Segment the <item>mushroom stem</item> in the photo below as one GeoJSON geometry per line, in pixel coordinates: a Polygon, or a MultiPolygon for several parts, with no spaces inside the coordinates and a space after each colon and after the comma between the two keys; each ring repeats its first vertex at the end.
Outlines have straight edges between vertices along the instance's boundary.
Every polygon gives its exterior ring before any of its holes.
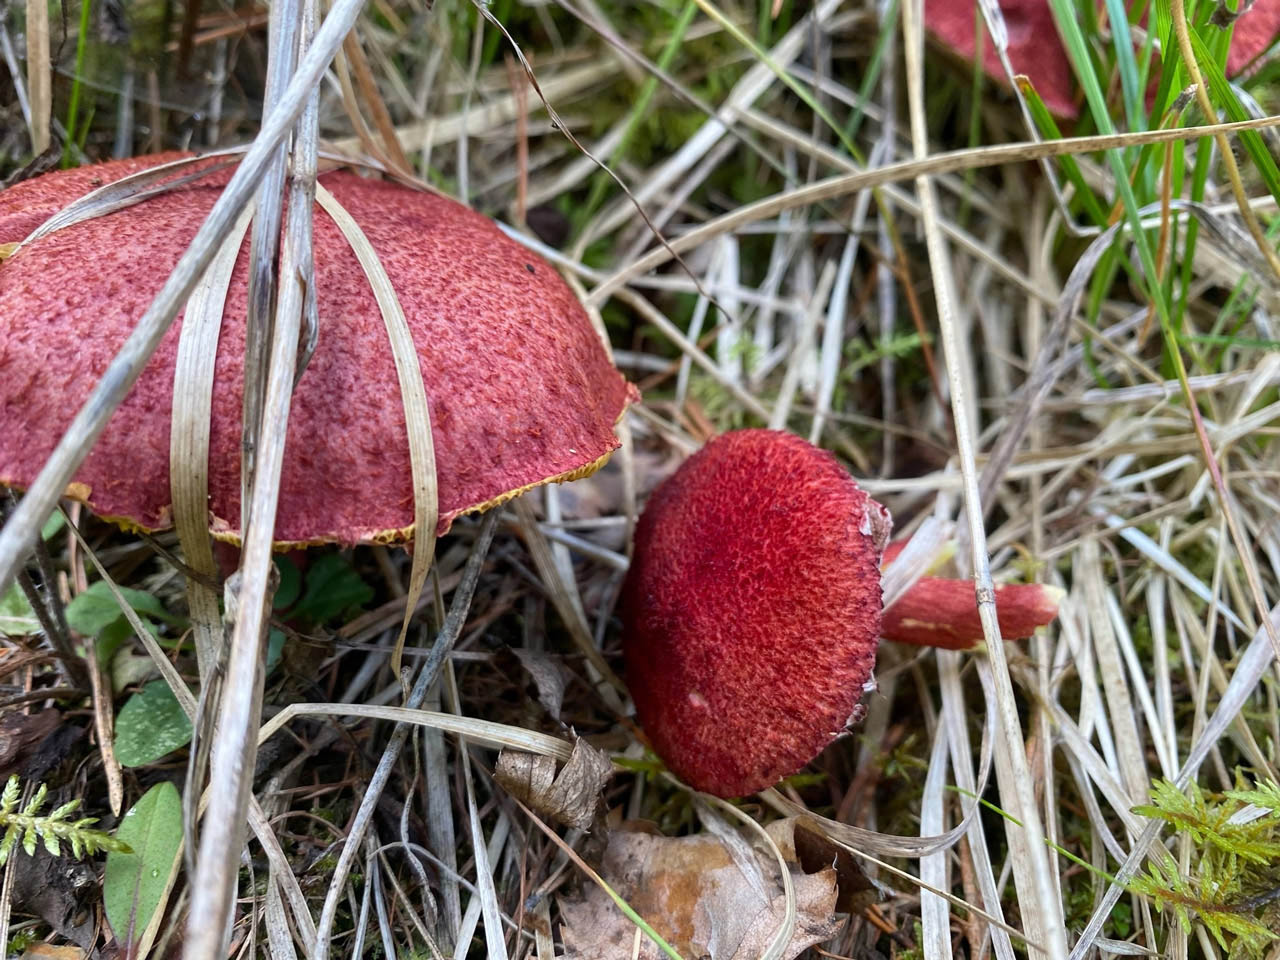
{"type": "MultiPolygon", "coordinates": [[[[883,612],[880,638],[902,643],[956,650],[972,649],[983,642],[984,636],[977,606],[973,582],[967,579],[922,577],[902,597],[883,612]]],[[[1056,587],[1039,584],[1013,584],[996,587],[996,610],[1002,636],[1006,639],[1018,639],[1032,636],[1037,628],[1049,624],[1056,616],[1064,591],[1056,587]]],[[[892,562],[902,548],[902,544],[891,544],[884,553],[885,564],[892,562]]]]}

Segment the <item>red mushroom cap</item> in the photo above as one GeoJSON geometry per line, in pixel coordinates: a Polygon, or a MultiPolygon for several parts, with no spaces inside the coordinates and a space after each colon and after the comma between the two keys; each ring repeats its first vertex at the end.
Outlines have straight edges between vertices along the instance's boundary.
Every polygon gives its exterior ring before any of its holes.
{"type": "MultiPolygon", "coordinates": [[[[1075,98],[1074,69],[1060,39],[1048,0],[999,0],[1008,35],[1008,56],[1014,71],[1029,78],[1048,109],[1060,117],[1074,119],[1080,114],[1075,98]]],[[[1235,76],[1272,45],[1280,31],[1280,0],[1258,0],[1242,12],[1236,22],[1227,61],[1227,76],[1235,76]]],[[[965,59],[972,60],[975,52],[975,18],[980,19],[977,5],[971,0],[925,0],[926,28],[947,47],[965,59]]],[[[1003,83],[1005,76],[993,43],[985,34],[985,24],[980,23],[978,28],[984,31],[983,71],[1003,83]]]]}
{"type": "Polygon", "coordinates": [[[887,511],[863,492],[832,455],[789,433],[745,429],[718,437],[693,456],[653,494],[636,529],[634,557],[621,596],[627,678],[644,731],[671,770],[697,789],[727,798],[757,791],[802,768],[845,728],[874,666],[881,611],[879,559],[891,525],[887,511]]]}
{"type": "MultiPolygon", "coordinates": [[[[1058,116],[1073,118],[1079,113],[1074,98],[1075,79],[1071,63],[1059,37],[1048,0],[998,0],[1008,34],[1008,55],[1014,71],[1028,76],[1047,108],[1058,116]]],[[[986,28],[974,0],[925,0],[925,18],[927,29],[947,47],[967,60],[972,60],[975,52],[975,21],[984,33],[983,69],[986,74],[1003,82],[1005,75],[993,43],[985,33],[986,28]]]]}
{"type": "MultiPolygon", "coordinates": [[[[635,393],[613,366],[580,303],[550,265],[501,233],[490,220],[451,200],[389,182],[334,171],[320,179],[360,224],[386,268],[413,333],[428,396],[437,465],[440,533],[460,514],[489,506],[534,485],[590,473],[618,446],[612,427],[635,393]]],[[[61,229],[22,247],[0,266],[0,484],[27,487],[210,210],[228,174],[221,172],[114,213],[61,229]]],[[[275,537],[281,544],[391,542],[412,536],[413,500],[405,423],[390,346],[378,306],[353,252],[331,218],[316,209],[314,248],[320,326],[318,347],[293,396],[275,537]]],[[[147,530],[170,526],[169,433],[179,323],[175,324],[76,475],[72,493],[106,516],[147,530]]],[[[249,243],[246,239],[233,274],[216,359],[209,465],[211,528],[222,540],[238,539],[241,408],[249,243]]],[[[105,164],[36,178],[0,194],[0,244],[22,240],[49,215],[98,186],[175,155],[105,164]]]]}

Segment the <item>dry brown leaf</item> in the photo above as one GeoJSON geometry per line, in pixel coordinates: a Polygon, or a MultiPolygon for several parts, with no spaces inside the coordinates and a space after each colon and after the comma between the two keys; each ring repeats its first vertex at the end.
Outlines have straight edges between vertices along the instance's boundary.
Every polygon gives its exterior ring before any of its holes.
{"type": "Polygon", "coordinates": [[[612,764],[607,754],[590,746],[579,737],[559,776],[555,776],[555,760],[551,757],[503,749],[496,766],[495,779],[508,793],[538,812],[568,826],[585,830],[591,827],[604,786],[612,774],[612,764]]]}
{"type": "MultiPolygon", "coordinates": [[[[741,872],[722,841],[708,834],[669,839],[639,832],[620,831],[611,835],[600,872],[608,884],[685,958],[709,957],[713,960],[755,960],[763,954],[784,919],[785,904],[774,858],[758,856],[770,897],[766,900],[741,872]]],[[[663,955],[649,938],[642,936],[638,954],[634,953],[636,929],[601,888],[592,886],[581,901],[561,903],[565,960],[659,960],[663,955]]],[[[837,873],[830,866],[808,875],[795,863],[790,864],[797,904],[797,919],[792,939],[782,956],[787,960],[835,935],[844,921],[836,917],[837,873]]]]}
{"type": "Polygon", "coordinates": [[[566,682],[566,672],[558,660],[554,659],[546,653],[518,648],[508,648],[500,653],[504,656],[508,653],[529,676],[533,681],[536,689],[538,701],[553,719],[560,723],[566,682]]]}

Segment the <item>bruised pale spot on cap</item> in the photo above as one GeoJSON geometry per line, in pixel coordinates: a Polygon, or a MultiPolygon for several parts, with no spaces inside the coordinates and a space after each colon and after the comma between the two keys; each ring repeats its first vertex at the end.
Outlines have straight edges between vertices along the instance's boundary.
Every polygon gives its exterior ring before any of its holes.
{"type": "Polygon", "coordinates": [[[872,671],[879,630],[881,602],[879,559],[890,523],[887,512],[862,491],[832,455],[789,433],[746,429],[718,437],[693,456],[653,494],[636,528],[634,557],[621,595],[626,676],[644,730],[669,768],[696,789],[723,796],[739,796],[765,788],[800,769],[845,729],[872,671]]]}
{"type": "MultiPolygon", "coordinates": [[[[429,401],[439,495],[439,532],[445,532],[457,515],[493,505],[528,487],[593,471],[619,444],[612,427],[636,392],[613,367],[586,313],[554,269],[530,269],[536,256],[500,232],[490,220],[451,200],[401,185],[333,171],[320,179],[361,226],[389,275],[412,332],[429,401]]],[[[0,266],[0,482],[27,487],[202,223],[230,174],[222,171],[110,214],[59,230],[20,248],[0,266]]],[[[382,316],[357,259],[333,221],[317,209],[314,227],[319,344],[293,395],[275,534],[279,544],[397,542],[413,535],[413,493],[405,422],[392,353],[382,316]]],[[[169,332],[78,472],[72,493],[102,515],[148,530],[170,525],[169,438],[179,321],[169,332]]],[[[238,540],[240,520],[240,428],[249,244],[246,239],[233,273],[216,355],[209,460],[211,531],[222,540],[238,540]]],[[[49,174],[0,192],[0,244],[21,241],[48,217],[97,186],[180,155],[172,154],[49,174]]]]}

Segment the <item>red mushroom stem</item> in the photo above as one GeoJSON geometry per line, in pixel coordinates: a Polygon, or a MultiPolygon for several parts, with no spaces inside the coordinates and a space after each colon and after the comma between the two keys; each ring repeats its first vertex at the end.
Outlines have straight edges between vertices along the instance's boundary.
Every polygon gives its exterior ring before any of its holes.
{"type": "MultiPolygon", "coordinates": [[[[984,635],[977,607],[974,586],[972,580],[926,576],[917,581],[899,600],[882,613],[881,638],[915,645],[957,650],[973,649],[984,641],[984,635]]],[[[1037,628],[1047,625],[1056,617],[1063,591],[1053,586],[1038,584],[1010,584],[996,587],[997,618],[1003,638],[1009,640],[1031,637],[1037,628]]],[[[882,566],[892,562],[906,544],[899,542],[886,547],[882,566]]]]}

